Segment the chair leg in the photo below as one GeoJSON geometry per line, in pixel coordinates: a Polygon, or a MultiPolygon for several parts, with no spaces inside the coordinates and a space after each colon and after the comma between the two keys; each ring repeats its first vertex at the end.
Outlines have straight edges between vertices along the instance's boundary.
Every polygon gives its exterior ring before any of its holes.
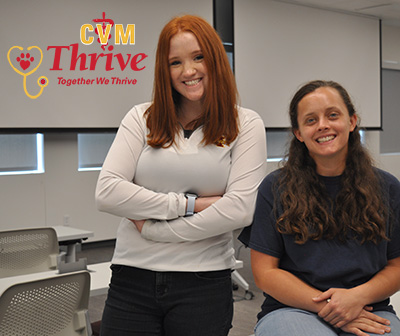
{"type": "Polygon", "coordinates": [[[254,294],[250,291],[249,290],[249,285],[245,280],[239,273],[236,269],[232,273],[232,280],[240,286],[245,289],[245,292],[244,299],[248,300],[252,300],[254,298],[254,294]]]}
{"type": "Polygon", "coordinates": [[[92,329],[89,316],[89,312],[87,310],[85,314],[86,318],[87,333],[89,336],[93,335],[92,329]]]}
{"type": "Polygon", "coordinates": [[[232,280],[247,291],[248,289],[249,291],[249,285],[236,269],[232,273],[232,280]]]}

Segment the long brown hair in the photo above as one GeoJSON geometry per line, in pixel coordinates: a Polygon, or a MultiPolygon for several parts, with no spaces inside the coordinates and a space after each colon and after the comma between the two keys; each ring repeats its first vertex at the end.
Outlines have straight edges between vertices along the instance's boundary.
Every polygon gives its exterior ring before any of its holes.
{"type": "Polygon", "coordinates": [[[153,96],[153,101],[147,112],[147,126],[150,131],[148,135],[148,144],[155,148],[171,146],[179,129],[179,125],[176,112],[180,101],[180,94],[172,87],[168,60],[171,38],[180,32],[190,32],[196,37],[202,51],[209,79],[204,101],[204,112],[194,123],[195,128],[203,124],[203,145],[218,143],[223,138],[228,145],[238,136],[237,90],[235,81],[225,50],[217,33],[205,20],[197,16],[187,15],[174,18],[163,28],[159,38],[156,56],[153,96]]]}
{"type": "MultiPolygon", "coordinates": [[[[381,184],[372,163],[372,159],[366,149],[362,146],[358,127],[349,135],[348,150],[346,161],[346,166],[341,179],[341,188],[333,204],[329,200],[325,187],[321,182],[316,171],[316,164],[309,154],[307,147],[293,135],[287,156],[280,174],[277,190],[283,211],[277,222],[279,232],[294,235],[297,243],[302,244],[308,240],[331,239],[336,238],[343,242],[349,235],[359,238],[361,242],[370,241],[376,243],[387,238],[386,233],[387,205],[381,194],[381,184]]],[[[308,94],[321,87],[329,87],[337,90],[346,106],[350,117],[356,113],[355,108],[347,91],[338,83],[331,81],[322,81],[318,80],[307,83],[298,90],[291,101],[289,110],[292,132],[298,129],[297,110],[299,102],[308,94]]]]}

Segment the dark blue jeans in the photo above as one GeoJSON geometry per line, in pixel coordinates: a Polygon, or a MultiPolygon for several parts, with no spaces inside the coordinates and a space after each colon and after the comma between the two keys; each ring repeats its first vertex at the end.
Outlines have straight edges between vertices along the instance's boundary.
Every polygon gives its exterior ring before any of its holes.
{"type": "Polygon", "coordinates": [[[112,277],[101,325],[101,336],[145,336],[149,335],[166,336],[224,336],[228,335],[233,316],[233,304],[231,274],[231,270],[204,272],[158,272],[120,265],[111,265],[112,277]]]}

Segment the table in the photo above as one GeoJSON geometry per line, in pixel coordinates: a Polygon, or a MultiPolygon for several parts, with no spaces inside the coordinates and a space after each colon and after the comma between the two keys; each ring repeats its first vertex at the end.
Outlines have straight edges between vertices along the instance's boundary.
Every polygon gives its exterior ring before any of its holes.
{"type": "Polygon", "coordinates": [[[68,226],[52,226],[56,231],[58,239],[61,242],[70,241],[85,240],[90,237],[94,237],[94,233],[91,231],[76,228],[68,226]]]}
{"type": "Polygon", "coordinates": [[[94,232],[67,226],[53,226],[56,232],[58,240],[60,245],[64,245],[67,246],[67,251],[65,257],[65,262],[67,263],[76,261],[76,245],[82,243],[82,241],[94,236],[94,232]]]}
{"type": "Polygon", "coordinates": [[[104,262],[102,263],[88,265],[88,270],[91,275],[91,285],[90,296],[94,296],[107,294],[112,273],[110,267],[112,262],[104,262]]]}
{"type": "Polygon", "coordinates": [[[60,254],[57,261],[57,267],[60,273],[66,273],[81,270],[85,270],[87,267],[87,262],[86,258],[82,258],[76,261],[76,249],[77,245],[82,243],[82,241],[94,236],[94,232],[67,226],[53,226],[56,232],[59,244],[67,247],[67,251],[60,254]]]}
{"type": "MultiPolygon", "coordinates": [[[[110,268],[111,262],[105,262],[96,264],[88,265],[88,270],[90,274],[91,281],[90,288],[90,296],[102,295],[107,293],[111,276],[111,270],[110,268]]],[[[17,283],[19,283],[43,279],[49,277],[60,276],[58,270],[51,270],[53,271],[48,271],[9,277],[4,278],[0,278],[0,295],[9,287],[17,283]]]]}

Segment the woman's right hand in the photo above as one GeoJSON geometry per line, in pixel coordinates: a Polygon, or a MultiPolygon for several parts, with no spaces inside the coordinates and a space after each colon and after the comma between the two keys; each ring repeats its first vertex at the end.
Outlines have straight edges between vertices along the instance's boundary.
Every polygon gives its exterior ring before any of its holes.
{"type": "Polygon", "coordinates": [[[380,334],[390,333],[391,329],[389,326],[390,325],[390,321],[379,316],[373,313],[363,310],[359,316],[355,319],[340,328],[345,332],[354,334],[358,336],[367,336],[371,333],[380,334]]]}
{"type": "Polygon", "coordinates": [[[195,206],[194,211],[195,213],[200,212],[204,210],[217,201],[223,197],[219,196],[209,196],[207,197],[198,197],[195,202],[195,206]]]}

